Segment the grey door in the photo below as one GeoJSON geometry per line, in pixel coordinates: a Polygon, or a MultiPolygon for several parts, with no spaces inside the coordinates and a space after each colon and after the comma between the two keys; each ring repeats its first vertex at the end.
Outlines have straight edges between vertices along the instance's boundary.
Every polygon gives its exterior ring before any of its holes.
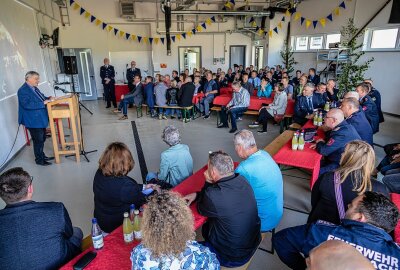
{"type": "Polygon", "coordinates": [[[63,49],[63,54],[66,56],[76,56],[77,62],[78,74],[74,75],[74,86],[76,92],[82,92],[81,97],[82,100],[97,100],[97,90],[94,73],[93,63],[91,49],[86,48],[78,49],[63,49]]]}
{"type": "Polygon", "coordinates": [[[244,69],[246,67],[245,63],[246,55],[246,46],[244,45],[233,45],[231,46],[230,47],[230,67],[233,67],[234,64],[241,65],[243,65],[244,69]]]}

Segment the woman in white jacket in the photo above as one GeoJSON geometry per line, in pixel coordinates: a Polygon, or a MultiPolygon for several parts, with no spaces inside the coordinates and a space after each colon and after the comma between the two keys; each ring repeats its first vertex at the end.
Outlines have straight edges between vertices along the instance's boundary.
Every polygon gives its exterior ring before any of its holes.
{"type": "Polygon", "coordinates": [[[274,119],[274,115],[278,114],[279,115],[284,114],[286,110],[287,104],[287,95],[285,91],[284,92],[284,87],[282,83],[276,83],[274,87],[275,94],[274,99],[272,103],[266,106],[261,107],[259,111],[259,116],[257,121],[248,126],[251,128],[255,128],[260,126],[261,123],[262,127],[262,130],[259,130],[258,133],[266,133],[267,131],[267,123],[269,119],[274,119]]]}

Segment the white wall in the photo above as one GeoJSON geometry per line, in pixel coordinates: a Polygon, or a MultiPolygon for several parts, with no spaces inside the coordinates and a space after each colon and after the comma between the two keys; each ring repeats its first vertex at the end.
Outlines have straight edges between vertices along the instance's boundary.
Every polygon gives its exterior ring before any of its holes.
{"type": "MultiPolygon", "coordinates": [[[[374,79],[374,86],[382,93],[382,110],[394,114],[400,114],[400,106],[398,106],[398,85],[400,85],[400,78],[398,75],[398,70],[400,66],[400,52],[366,52],[363,60],[374,56],[375,60],[371,65],[371,68],[366,72],[365,77],[374,79]]],[[[298,22],[293,22],[291,28],[291,35],[308,35],[312,34],[340,32],[340,30],[347,22],[349,18],[353,18],[357,27],[363,26],[378,10],[387,0],[374,0],[373,3],[369,0],[357,0],[355,1],[345,1],[346,9],[340,9],[341,14],[338,18],[335,15],[333,23],[327,20],[325,28],[322,28],[319,24],[315,30],[312,25],[307,29],[298,22]]],[[[304,17],[312,19],[318,19],[323,16],[325,16],[339,4],[339,1],[325,1],[322,6],[320,0],[310,0],[301,2],[297,9],[304,17]]],[[[307,72],[309,67],[315,67],[316,63],[316,53],[304,52],[298,52],[293,55],[298,63],[295,68],[307,72]]],[[[392,2],[366,27],[386,27],[388,23],[392,2]]]]}

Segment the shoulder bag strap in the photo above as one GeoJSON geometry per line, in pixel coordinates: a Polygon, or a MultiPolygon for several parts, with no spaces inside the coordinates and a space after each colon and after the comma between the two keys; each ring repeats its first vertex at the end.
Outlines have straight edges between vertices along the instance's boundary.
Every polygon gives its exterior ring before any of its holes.
{"type": "Polygon", "coordinates": [[[335,172],[334,175],[334,185],[336,201],[337,207],[339,214],[340,219],[343,219],[345,216],[345,210],[342,191],[340,180],[340,174],[337,172],[335,172]]]}

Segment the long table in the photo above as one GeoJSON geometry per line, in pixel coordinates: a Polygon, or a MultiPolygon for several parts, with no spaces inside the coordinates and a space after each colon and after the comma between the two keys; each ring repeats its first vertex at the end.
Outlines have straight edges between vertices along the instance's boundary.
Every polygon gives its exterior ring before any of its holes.
{"type": "MultiPolygon", "coordinates": [[[[258,111],[263,105],[261,104],[269,104],[273,102],[273,99],[271,98],[259,98],[256,96],[250,96],[250,106],[249,104],[248,110],[256,110],[258,111]]],[[[225,106],[227,105],[232,98],[232,95],[221,95],[214,98],[213,103],[214,105],[225,106]]]]}
{"type": "MultiPolygon", "coordinates": [[[[91,270],[92,269],[100,270],[113,269],[131,269],[130,252],[141,242],[135,241],[129,244],[126,244],[123,239],[123,231],[122,226],[120,226],[104,238],[104,246],[101,250],[97,251],[97,256],[85,269],[91,270]]],[[[200,191],[205,183],[204,172],[207,168],[207,165],[206,165],[173,189],[173,191],[177,192],[184,196],[188,194],[200,191]]],[[[190,206],[194,217],[194,228],[198,229],[206,222],[207,218],[198,214],[196,202],[190,206]]],[[[61,268],[62,269],[73,269],[73,265],[83,256],[87,253],[94,250],[92,246],[80,254],[61,268]]]]}

